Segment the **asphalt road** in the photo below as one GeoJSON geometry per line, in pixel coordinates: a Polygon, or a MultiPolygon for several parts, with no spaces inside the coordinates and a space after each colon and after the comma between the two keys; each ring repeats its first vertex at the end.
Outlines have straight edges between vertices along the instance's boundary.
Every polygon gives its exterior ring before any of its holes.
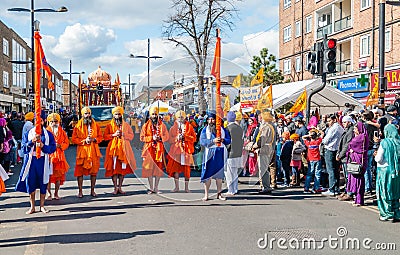
{"type": "MultiPolygon", "coordinates": [[[[174,181],[166,177],[161,180],[160,187],[163,193],[159,195],[146,195],[146,181],[133,175],[126,178],[124,187],[127,195],[113,196],[111,179],[104,178],[104,168],[99,173],[97,189],[98,198],[89,197],[89,180],[85,179],[84,199],[77,198],[77,185],[71,169],[67,176],[67,180],[59,194],[64,198],[46,202],[49,214],[37,213],[27,216],[25,212],[29,206],[27,194],[12,191],[17,178],[17,173],[7,183],[7,192],[0,197],[0,252],[7,255],[22,254],[49,255],[60,254],[217,254],[398,254],[400,247],[400,224],[379,221],[377,210],[368,200],[369,205],[357,208],[348,203],[319,195],[303,194],[301,189],[280,189],[271,195],[260,195],[256,192],[255,179],[241,178],[244,183],[239,185],[240,194],[226,201],[212,200],[205,202],[200,200],[203,195],[202,187],[198,177],[191,178],[190,187],[193,193],[170,193],[174,181]],[[377,250],[381,247],[393,250],[377,250]],[[358,241],[360,248],[355,245],[358,241]],[[311,245],[309,249],[307,239],[311,245]]],[[[68,161],[73,170],[75,157],[75,148],[71,147],[67,152],[68,161]]],[[[19,167],[15,167],[15,172],[19,172],[19,167]]],[[[215,183],[211,186],[215,193],[215,183]]],[[[137,157],[139,167],[141,159],[137,157]]],[[[138,157],[140,152],[134,151],[138,157]]],[[[140,176],[140,168],[136,173],[140,176]]]]}

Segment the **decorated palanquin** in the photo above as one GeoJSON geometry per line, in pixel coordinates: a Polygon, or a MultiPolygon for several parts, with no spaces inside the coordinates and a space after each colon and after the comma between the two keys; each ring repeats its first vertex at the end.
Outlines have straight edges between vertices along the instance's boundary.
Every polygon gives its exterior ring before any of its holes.
{"type": "Polygon", "coordinates": [[[120,86],[120,82],[118,74],[116,80],[112,83],[111,75],[107,72],[101,69],[100,65],[97,70],[89,74],[87,84],[80,84],[81,106],[96,106],[107,105],[111,106],[122,105],[121,91],[120,86]]]}

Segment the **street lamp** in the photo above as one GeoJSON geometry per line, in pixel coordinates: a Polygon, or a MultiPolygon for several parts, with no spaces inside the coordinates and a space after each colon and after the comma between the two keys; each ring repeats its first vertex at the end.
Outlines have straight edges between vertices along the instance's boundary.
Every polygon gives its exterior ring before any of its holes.
{"type": "Polygon", "coordinates": [[[160,56],[150,56],[150,39],[148,39],[148,47],[147,56],[143,56],[139,55],[139,56],[131,54],[130,53],[130,58],[146,58],[147,60],[147,76],[148,94],[148,105],[150,105],[150,70],[150,59],[152,59],[163,58],[160,56]]]}
{"type": "Polygon", "coordinates": [[[57,9],[45,8],[35,9],[34,6],[34,0],[31,0],[31,7],[30,9],[24,8],[9,8],[8,11],[15,12],[30,12],[31,14],[31,61],[25,61],[25,63],[18,63],[20,64],[24,64],[31,63],[32,65],[32,91],[34,94],[34,72],[35,68],[34,57],[34,42],[35,20],[34,16],[35,12],[66,12],[69,10],[64,6],[63,6],[56,10],[57,9]]]}
{"type": "MultiPolygon", "coordinates": [[[[72,81],[72,75],[75,74],[82,74],[86,73],[84,71],[80,72],[72,72],[72,60],[70,60],[69,63],[69,72],[63,72],[60,74],[69,74],[69,93],[70,97],[69,102],[70,111],[72,112],[72,84],[71,79],[72,81]]],[[[78,85],[79,87],[79,84],[78,85]]]]}
{"type": "Polygon", "coordinates": [[[131,76],[132,75],[128,74],[128,83],[123,83],[120,85],[128,85],[129,87],[129,101],[130,101],[132,100],[131,95],[131,86],[135,86],[137,84],[135,83],[131,83],[131,76]]]}
{"type": "Polygon", "coordinates": [[[384,103],[385,93],[387,82],[387,77],[385,77],[385,29],[386,31],[385,24],[385,3],[391,5],[396,6],[400,6],[400,1],[392,1],[380,0],[379,7],[379,92],[380,94],[379,99],[379,103],[380,107],[384,108],[384,103]]]}

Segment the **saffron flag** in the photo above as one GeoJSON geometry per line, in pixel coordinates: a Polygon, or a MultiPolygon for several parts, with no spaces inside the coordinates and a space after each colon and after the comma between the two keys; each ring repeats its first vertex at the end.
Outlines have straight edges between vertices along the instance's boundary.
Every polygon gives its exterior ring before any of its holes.
{"type": "Polygon", "coordinates": [[[378,92],[379,87],[378,84],[375,84],[375,85],[371,90],[366,102],[366,106],[372,106],[378,104],[379,96],[379,90],[378,92]]]}
{"type": "Polygon", "coordinates": [[[238,74],[234,80],[232,84],[233,87],[236,88],[240,88],[241,84],[241,74],[238,74]]]}
{"type": "Polygon", "coordinates": [[[230,102],[229,95],[227,95],[225,99],[223,111],[225,112],[223,113],[227,113],[230,109],[231,105],[230,107],[230,102]]]}
{"type": "MultiPolygon", "coordinates": [[[[34,73],[34,89],[35,93],[34,97],[35,107],[35,129],[36,137],[40,137],[42,132],[41,121],[41,83],[40,85],[41,77],[41,69],[42,63],[41,46],[40,41],[41,37],[38,31],[35,31],[34,38],[34,50],[35,48],[34,55],[34,63],[36,63],[34,73]]],[[[40,159],[41,153],[41,148],[35,145],[36,157],[40,159]]]]}
{"type": "Polygon", "coordinates": [[[52,81],[52,73],[50,67],[47,62],[46,59],[40,40],[42,38],[39,33],[37,33],[38,37],[37,41],[36,39],[37,45],[35,52],[35,56],[38,55],[35,58],[35,64],[38,69],[43,69],[48,80],[48,89],[53,90],[54,90],[54,85],[52,81]]]}
{"type": "Polygon", "coordinates": [[[304,88],[304,92],[298,97],[296,101],[292,107],[289,111],[290,112],[295,112],[293,113],[304,111],[302,110],[306,109],[307,103],[307,95],[306,88],[304,88]]]}
{"type": "MultiPolygon", "coordinates": [[[[216,123],[216,136],[217,138],[221,138],[221,128],[222,124],[221,120],[223,112],[222,113],[221,100],[221,96],[220,94],[221,90],[220,69],[221,47],[221,40],[219,36],[219,29],[217,29],[217,33],[216,46],[214,56],[213,65],[212,63],[211,73],[216,79],[216,116],[217,114],[216,123]]],[[[220,146],[220,143],[216,145],[220,146]]]]}
{"type": "MultiPolygon", "coordinates": [[[[272,90],[272,86],[271,84],[268,88],[258,101],[257,106],[257,110],[258,108],[261,112],[262,111],[268,108],[273,108],[273,103],[272,90]]],[[[260,87],[261,91],[262,91],[262,86],[261,89],[260,87]]]]}
{"type": "Polygon", "coordinates": [[[260,69],[256,75],[252,80],[250,86],[253,86],[257,84],[261,84],[263,83],[264,69],[263,67],[261,68],[260,69]]]}

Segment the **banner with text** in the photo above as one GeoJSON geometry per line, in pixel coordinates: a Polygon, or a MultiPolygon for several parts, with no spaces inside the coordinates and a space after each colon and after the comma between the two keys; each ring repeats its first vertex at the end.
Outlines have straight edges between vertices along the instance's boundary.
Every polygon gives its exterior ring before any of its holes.
{"type": "Polygon", "coordinates": [[[240,90],[240,96],[241,108],[245,108],[256,107],[259,100],[262,94],[262,86],[260,85],[261,86],[246,87],[242,87],[240,90]]]}

